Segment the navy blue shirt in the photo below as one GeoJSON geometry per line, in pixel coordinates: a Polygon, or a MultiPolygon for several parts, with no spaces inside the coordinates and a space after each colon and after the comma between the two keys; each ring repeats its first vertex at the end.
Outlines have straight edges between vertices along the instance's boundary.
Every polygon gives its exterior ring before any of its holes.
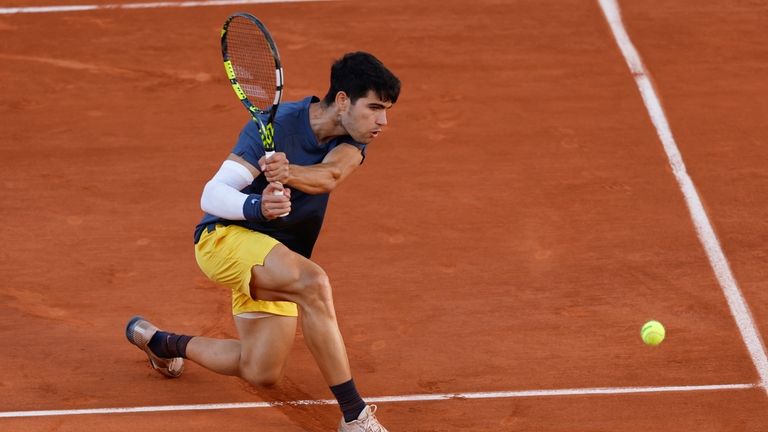
{"type": "MultiPolygon", "coordinates": [[[[198,242],[203,230],[218,223],[225,225],[239,225],[255,231],[264,233],[276,239],[293,251],[309,258],[321,229],[327,205],[329,194],[307,194],[291,187],[291,212],[286,216],[267,221],[230,221],[206,213],[195,229],[195,243],[198,242]]],[[[354,145],[365,155],[365,145],[355,141],[348,135],[335,138],[324,144],[318,142],[311,128],[309,116],[309,105],[320,100],[311,96],[300,101],[281,104],[273,123],[275,131],[275,151],[284,152],[291,164],[306,166],[321,163],[327,154],[337,146],[343,143],[354,145]]],[[[251,120],[242,130],[232,153],[241,157],[258,169],[258,160],[265,155],[257,124],[251,120]]],[[[261,194],[268,183],[262,174],[240,192],[246,194],[261,194]]]]}

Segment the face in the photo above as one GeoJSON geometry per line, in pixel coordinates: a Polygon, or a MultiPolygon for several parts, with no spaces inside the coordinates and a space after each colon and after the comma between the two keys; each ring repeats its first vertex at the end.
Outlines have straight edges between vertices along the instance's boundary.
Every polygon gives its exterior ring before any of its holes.
{"type": "Polygon", "coordinates": [[[344,95],[342,103],[339,104],[341,117],[341,124],[350,136],[355,140],[364,144],[368,144],[374,140],[382,131],[384,126],[387,125],[387,111],[394,105],[390,102],[385,102],[380,99],[374,91],[369,91],[365,96],[356,100],[354,104],[344,95]]]}

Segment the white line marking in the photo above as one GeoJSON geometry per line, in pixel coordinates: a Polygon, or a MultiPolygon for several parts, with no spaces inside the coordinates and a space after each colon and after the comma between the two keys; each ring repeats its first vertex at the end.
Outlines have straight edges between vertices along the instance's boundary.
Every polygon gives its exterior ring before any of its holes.
{"type": "Polygon", "coordinates": [[[202,0],[198,1],[165,2],[143,3],[109,4],[105,5],[79,5],[57,6],[20,7],[12,8],[0,8],[0,15],[39,13],[64,12],[73,12],[97,10],[110,9],[136,9],[159,8],[170,8],[203,7],[248,4],[279,3],[301,2],[318,1],[320,0],[207,0],[209,1],[202,0]]]}
{"type": "MultiPolygon", "coordinates": [[[[648,387],[559,389],[547,390],[536,390],[489,392],[429,394],[422,394],[398,396],[390,396],[366,398],[366,402],[379,403],[453,400],[458,399],[487,399],[510,398],[576,396],[651,393],[680,392],[736,390],[752,389],[759,386],[753,384],[725,384],[719,385],[648,387]]],[[[151,406],[137,407],[55,410],[0,412],[0,418],[19,418],[49,416],[109,414],[184,411],[267,408],[288,405],[292,406],[303,405],[331,405],[336,404],[336,400],[300,400],[287,402],[259,402],[181,405],[151,406]]]]}
{"type": "MultiPolygon", "coordinates": [[[[625,31],[615,0],[598,0],[622,52],[634,76],[644,101],[666,151],[672,168],[685,197],[698,235],[705,249],[760,376],[760,384],[736,384],[689,386],[604,388],[565,389],[492,392],[429,394],[366,398],[367,402],[376,403],[449,400],[571,396],[649,393],[735,390],[751,389],[758,387],[765,389],[768,382],[768,359],[745,300],[741,294],[693,184],[687,172],[663,111],[638,54],[625,31]]],[[[0,418],[13,418],[51,416],[150,412],[263,408],[285,405],[325,405],[336,404],[335,400],[300,400],[288,402],[264,402],[211,404],[57,410],[20,411],[0,412],[0,418]]],[[[0,14],[62,12],[107,9],[131,9],[177,7],[198,7],[243,4],[300,2],[317,0],[212,0],[198,1],[143,3],[7,8],[0,8],[0,14]]]]}
{"type": "Polygon", "coordinates": [[[688,174],[664,112],[641,59],[630,39],[624,27],[616,0],[598,0],[619,47],[633,75],[651,119],[667,155],[675,177],[682,191],[699,239],[705,250],[712,268],[727,300],[730,309],[760,377],[760,386],[768,391],[768,359],[764,345],[747,304],[734,277],[694,185],[688,174]]]}

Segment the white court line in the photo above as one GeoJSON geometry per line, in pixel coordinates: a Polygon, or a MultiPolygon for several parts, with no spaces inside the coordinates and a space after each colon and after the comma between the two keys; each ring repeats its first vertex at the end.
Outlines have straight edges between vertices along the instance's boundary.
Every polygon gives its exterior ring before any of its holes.
{"type": "Polygon", "coordinates": [[[616,0],[598,0],[623,55],[636,82],[653,124],[662,143],[675,177],[683,194],[691,216],[697,235],[705,250],[711,266],[727,300],[730,309],[760,377],[760,386],[768,391],[768,359],[764,345],[747,304],[734,277],[694,185],[687,172],[680,153],[663,110],[644,65],[636,49],[632,43],[624,27],[616,0]]]}
{"type": "MultiPolygon", "coordinates": [[[[458,399],[486,399],[628,394],[736,390],[759,388],[765,389],[768,381],[768,361],[763,344],[745,301],[732,274],[693,184],[686,170],[665,116],[642,63],[623,26],[616,2],[612,0],[599,0],[600,5],[635,78],[644,101],[666,151],[676,178],[683,192],[699,238],[703,245],[754,362],[761,379],[760,384],[738,384],[687,386],[606,388],[562,389],[492,392],[429,394],[366,398],[367,402],[376,403],[451,400],[458,399]]],[[[289,402],[264,402],[158,406],[59,410],[18,411],[0,412],[0,418],[16,418],[50,416],[203,410],[266,408],[284,405],[335,405],[335,400],[300,400],[289,402]]],[[[94,5],[6,8],[0,8],[0,14],[40,13],[96,10],[103,9],[130,9],[176,7],[194,7],[265,3],[281,3],[313,0],[212,0],[208,1],[196,1],[94,5]]]]}
{"type": "Polygon", "coordinates": [[[39,13],[68,12],[86,11],[108,9],[137,9],[160,8],[176,8],[199,7],[250,4],[299,2],[320,1],[318,0],[207,0],[199,1],[162,2],[146,3],[134,3],[118,4],[96,5],[77,5],[55,6],[22,7],[10,8],[0,8],[0,15],[39,13]]]}
{"type": "MultiPolygon", "coordinates": [[[[724,384],[720,385],[650,387],[600,388],[538,390],[487,392],[424,394],[365,398],[367,403],[381,403],[475,399],[521,398],[534,397],[579,396],[656,393],[708,391],[740,390],[749,389],[759,387],[754,384],[724,384]]],[[[83,415],[116,414],[158,412],[265,408],[288,405],[292,406],[309,405],[332,405],[338,403],[334,400],[301,400],[286,402],[258,402],[182,405],[151,406],[139,407],[56,410],[0,412],[0,418],[22,418],[48,416],[83,415]]]]}

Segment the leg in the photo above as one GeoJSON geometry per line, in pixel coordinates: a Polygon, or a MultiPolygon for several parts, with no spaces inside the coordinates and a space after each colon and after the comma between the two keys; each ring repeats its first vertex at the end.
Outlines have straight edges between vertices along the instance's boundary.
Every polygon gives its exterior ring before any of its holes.
{"type": "Polygon", "coordinates": [[[278,246],[286,250],[278,241],[268,236],[235,225],[227,226],[218,226],[204,231],[195,247],[195,257],[202,271],[212,280],[231,289],[233,313],[240,339],[218,339],[203,337],[193,337],[160,331],[153,325],[139,316],[131,320],[126,329],[126,335],[130,342],[145,351],[153,368],[167,376],[178,377],[183,369],[183,358],[187,358],[217,373],[238,376],[255,385],[273,384],[281,375],[295,336],[298,312],[296,303],[260,301],[251,295],[250,284],[254,268],[262,268],[268,255],[278,246]],[[259,318],[247,318],[238,315],[264,311],[270,316],[259,318]]]}
{"type": "Polygon", "coordinates": [[[330,284],[325,272],[316,264],[278,244],[268,255],[263,267],[253,267],[250,285],[252,298],[271,301],[289,301],[298,304],[302,314],[302,328],[306,342],[316,361],[326,381],[338,402],[344,417],[339,426],[340,432],[387,432],[374,415],[376,406],[367,406],[359,394],[352,379],[346,349],[337,323],[330,284]]]}
{"type": "Polygon", "coordinates": [[[250,284],[252,297],[262,300],[277,301],[290,301],[298,304],[302,312],[302,328],[306,343],[313,355],[328,385],[332,386],[346,382],[352,378],[345,346],[337,324],[330,283],[324,271],[315,263],[291,251],[282,245],[278,245],[268,255],[263,266],[254,266],[250,284]]]}
{"type": "MultiPolygon", "coordinates": [[[[232,290],[232,311],[240,339],[219,339],[203,337],[193,337],[184,347],[184,355],[191,360],[217,373],[241,377],[252,384],[265,385],[272,383],[281,375],[296,333],[297,317],[296,305],[292,303],[259,302],[250,297],[249,283],[253,267],[262,267],[267,255],[279,242],[271,237],[235,225],[227,226],[218,226],[204,231],[195,247],[195,257],[202,271],[212,280],[232,290]],[[247,318],[242,314],[249,314],[255,312],[266,312],[269,317],[247,318]]],[[[181,351],[177,349],[174,354],[181,355],[181,351]]],[[[171,342],[172,335],[167,340],[171,342]]],[[[162,350],[162,344],[157,351],[162,350]]]]}
{"type": "MultiPolygon", "coordinates": [[[[231,288],[233,293],[233,313],[237,314],[249,311],[263,311],[278,315],[260,319],[234,318],[241,340],[224,340],[200,337],[189,340],[184,335],[171,345],[173,335],[151,337],[157,328],[147,327],[151,332],[127,332],[129,340],[147,353],[153,361],[151,350],[144,339],[165,341],[176,349],[171,356],[184,356],[217,373],[239,376],[250,383],[259,386],[273,385],[281,377],[295,335],[296,325],[296,304],[303,312],[302,326],[306,342],[344,415],[339,431],[386,431],[374,417],[375,407],[366,405],[358,393],[352,379],[345,346],[337,324],[330,283],[325,273],[318,265],[262,234],[246,230],[237,226],[221,227],[217,226],[215,232],[204,233],[196,248],[196,257],[203,272],[213,280],[231,288]],[[129,336],[138,333],[142,338],[129,336]]],[[[182,358],[173,358],[179,365],[183,367],[182,358]]],[[[168,367],[168,372],[177,372],[168,367]]]]}
{"type": "Polygon", "coordinates": [[[254,386],[270,386],[275,384],[282,375],[286,361],[294,340],[297,323],[297,317],[272,316],[265,318],[251,319],[234,316],[240,340],[229,340],[200,337],[192,338],[187,347],[187,358],[217,373],[227,375],[238,376],[254,386]]]}
{"type": "MultiPolygon", "coordinates": [[[[302,326],[306,342],[329,386],[344,383],[352,379],[345,346],[337,324],[330,284],[325,273],[318,265],[278,244],[268,253],[262,265],[253,265],[249,284],[252,299],[271,301],[289,301],[298,304],[303,313],[302,326]]],[[[262,378],[280,376],[293,340],[296,326],[296,317],[274,317],[255,319],[235,318],[241,340],[225,340],[197,337],[192,339],[187,346],[187,357],[213,371],[224,374],[240,376],[250,382],[257,383],[271,380],[262,378]]]]}

